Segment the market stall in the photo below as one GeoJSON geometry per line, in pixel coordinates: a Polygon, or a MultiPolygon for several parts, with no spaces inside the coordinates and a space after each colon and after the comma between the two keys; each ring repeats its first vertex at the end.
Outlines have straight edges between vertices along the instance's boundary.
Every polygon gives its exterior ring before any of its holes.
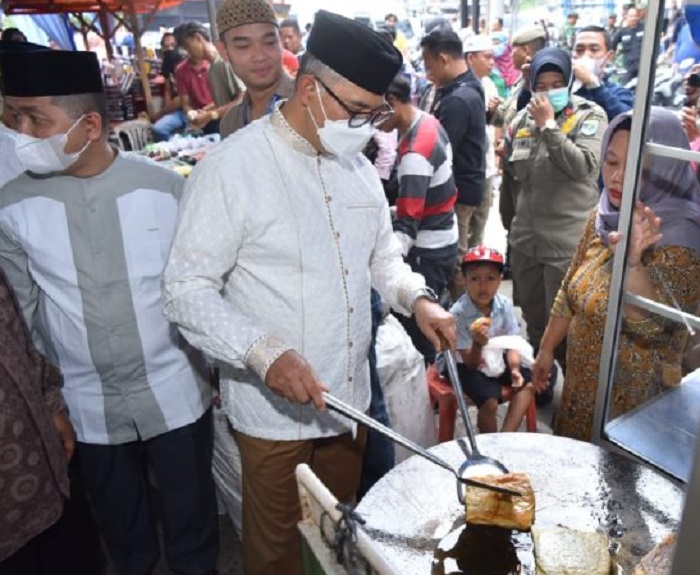
{"type": "Polygon", "coordinates": [[[152,94],[149,79],[149,70],[140,38],[156,12],[182,4],[183,0],[2,0],[2,8],[8,15],[17,14],[41,14],[62,13],[71,14],[80,25],[80,30],[86,39],[88,31],[96,32],[104,41],[108,60],[112,61],[114,57],[112,41],[116,30],[122,26],[133,34],[135,46],[135,55],[138,73],[142,88],[147,111],[152,111],[152,94]]]}

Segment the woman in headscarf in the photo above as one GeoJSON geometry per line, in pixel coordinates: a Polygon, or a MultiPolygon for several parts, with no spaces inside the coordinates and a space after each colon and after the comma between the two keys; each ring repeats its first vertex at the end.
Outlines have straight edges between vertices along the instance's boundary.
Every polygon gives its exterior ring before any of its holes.
{"type": "Polygon", "coordinates": [[[520,76],[520,72],[515,67],[512,56],[512,47],[508,40],[506,33],[501,31],[492,32],[491,37],[494,47],[494,54],[495,66],[503,80],[509,90],[518,80],[520,76]]]}
{"type": "MultiPolygon", "coordinates": [[[[571,263],[591,211],[597,204],[600,194],[598,183],[600,168],[602,139],[607,125],[607,115],[598,105],[571,94],[572,65],[570,55],[558,48],[544,48],[534,56],[529,71],[532,98],[509,125],[506,138],[507,168],[517,183],[515,214],[509,230],[514,296],[523,311],[530,343],[538,349],[548,321],[550,311],[561,283],[571,263]]],[[[565,363],[565,350],[562,345],[557,351],[557,360],[563,368],[565,363]]],[[[538,395],[540,405],[551,399],[551,389],[538,395]]]]}
{"type": "MultiPolygon", "coordinates": [[[[598,206],[590,216],[582,239],[555,301],[533,370],[533,381],[545,382],[553,365],[553,349],[568,335],[567,371],[562,399],[555,420],[555,433],[581,440],[591,439],[602,343],[607,313],[613,255],[620,236],[618,221],[632,117],[632,111],[615,118],[604,135],[602,172],[604,187],[598,206]]],[[[628,265],[625,290],[683,311],[695,313],[700,298],[700,187],[688,163],[681,160],[651,156],[645,159],[639,198],[635,208],[629,244],[628,265]]],[[[685,326],[626,303],[623,308],[623,324],[617,352],[617,365],[612,394],[612,417],[616,417],[644,403],[665,389],[679,384],[681,377],[681,363],[688,336],[685,326]]],[[[689,145],[676,114],[653,106],[647,131],[647,141],[689,150],[689,145]]]]}

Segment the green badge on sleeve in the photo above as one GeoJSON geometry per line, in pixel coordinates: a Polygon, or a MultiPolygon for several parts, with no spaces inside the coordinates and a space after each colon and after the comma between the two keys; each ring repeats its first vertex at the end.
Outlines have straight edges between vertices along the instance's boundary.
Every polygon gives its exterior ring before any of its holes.
{"type": "Polygon", "coordinates": [[[599,126],[599,120],[587,120],[582,123],[580,131],[582,135],[587,136],[592,136],[596,134],[599,126]]]}

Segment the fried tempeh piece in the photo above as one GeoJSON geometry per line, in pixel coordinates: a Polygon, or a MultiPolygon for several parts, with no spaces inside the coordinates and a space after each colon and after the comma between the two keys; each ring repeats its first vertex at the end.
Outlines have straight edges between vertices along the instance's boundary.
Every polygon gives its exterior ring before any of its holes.
{"type": "Polygon", "coordinates": [[[521,493],[520,498],[468,486],[466,490],[466,521],[471,524],[496,526],[508,529],[527,530],[533,525],[535,513],[535,499],[533,490],[528,476],[523,473],[510,473],[498,475],[489,475],[473,477],[484,483],[508,488],[521,493]]]}
{"type": "Polygon", "coordinates": [[[675,548],[677,538],[675,532],[668,535],[643,558],[638,565],[632,575],[668,575],[671,569],[675,548]]]}
{"type": "Polygon", "coordinates": [[[561,527],[547,528],[532,527],[532,533],[535,547],[536,575],[610,575],[612,565],[608,547],[608,541],[606,536],[596,532],[584,532],[561,527]]]}

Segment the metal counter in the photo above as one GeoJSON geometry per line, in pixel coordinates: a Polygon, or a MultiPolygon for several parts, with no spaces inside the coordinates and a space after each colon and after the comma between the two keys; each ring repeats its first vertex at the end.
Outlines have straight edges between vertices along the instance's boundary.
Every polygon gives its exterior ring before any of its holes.
{"type": "Polygon", "coordinates": [[[689,482],[697,431],[700,427],[700,372],[696,371],[689,375],[679,387],[670,390],[646,404],[608,423],[605,430],[609,440],[624,449],[650,462],[672,476],[684,482],[689,482]]]}
{"type": "MultiPolygon", "coordinates": [[[[675,530],[682,512],[684,496],[680,488],[655,471],[591,444],[544,434],[513,433],[478,435],[479,447],[485,454],[499,459],[512,471],[525,471],[530,477],[536,496],[536,526],[563,526],[575,529],[608,533],[614,558],[625,574],[629,574],[644,555],[669,532],[675,530]]],[[[376,484],[356,509],[367,522],[365,530],[378,545],[381,551],[402,575],[431,573],[434,552],[440,539],[464,523],[464,508],[457,500],[455,479],[451,474],[418,457],[412,457],[398,466],[376,484]]],[[[465,459],[455,441],[436,446],[432,451],[458,467],[465,459]]]]}

